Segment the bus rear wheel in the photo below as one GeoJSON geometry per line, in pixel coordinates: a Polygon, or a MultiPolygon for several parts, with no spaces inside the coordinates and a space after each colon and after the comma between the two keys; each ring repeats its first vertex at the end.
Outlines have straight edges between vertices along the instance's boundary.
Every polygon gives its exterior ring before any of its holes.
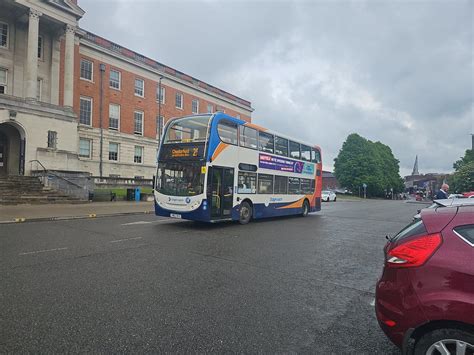
{"type": "Polygon", "coordinates": [[[310,207],[309,204],[310,203],[306,200],[304,200],[302,208],[302,214],[300,214],[304,217],[306,217],[308,215],[310,207]]]}
{"type": "Polygon", "coordinates": [[[252,215],[252,208],[248,202],[245,201],[241,203],[240,210],[239,223],[243,225],[249,223],[251,219],[252,215]]]}

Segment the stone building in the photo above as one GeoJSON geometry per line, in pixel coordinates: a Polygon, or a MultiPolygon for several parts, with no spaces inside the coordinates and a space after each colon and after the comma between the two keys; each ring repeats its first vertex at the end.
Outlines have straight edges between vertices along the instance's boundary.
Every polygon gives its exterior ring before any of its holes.
{"type": "Polygon", "coordinates": [[[155,170],[158,139],[164,124],[169,118],[196,113],[222,111],[250,122],[252,112],[251,103],[204,82],[80,28],[78,24],[84,13],[75,0],[1,0],[0,5],[0,175],[27,175],[40,168],[39,162],[48,170],[79,172],[90,172],[93,176],[132,177],[151,178],[155,170]]]}

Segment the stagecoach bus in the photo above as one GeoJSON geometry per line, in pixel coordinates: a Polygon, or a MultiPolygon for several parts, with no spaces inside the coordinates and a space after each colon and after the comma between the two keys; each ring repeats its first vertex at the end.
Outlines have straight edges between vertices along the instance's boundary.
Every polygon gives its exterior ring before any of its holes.
{"type": "Polygon", "coordinates": [[[220,112],[213,114],[203,114],[171,119],[165,127],[158,154],[158,163],[154,194],[156,215],[200,221],[214,222],[228,220],[234,220],[246,225],[251,219],[297,214],[304,216],[321,209],[321,195],[322,173],[321,152],[318,146],[307,144],[220,112]]]}

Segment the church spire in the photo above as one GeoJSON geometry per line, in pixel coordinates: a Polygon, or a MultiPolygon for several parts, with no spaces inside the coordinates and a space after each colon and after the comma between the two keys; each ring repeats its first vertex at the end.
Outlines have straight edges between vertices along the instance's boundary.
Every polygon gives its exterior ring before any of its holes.
{"type": "Polygon", "coordinates": [[[411,175],[419,175],[418,166],[418,156],[416,155],[415,161],[412,173],[411,175]]]}

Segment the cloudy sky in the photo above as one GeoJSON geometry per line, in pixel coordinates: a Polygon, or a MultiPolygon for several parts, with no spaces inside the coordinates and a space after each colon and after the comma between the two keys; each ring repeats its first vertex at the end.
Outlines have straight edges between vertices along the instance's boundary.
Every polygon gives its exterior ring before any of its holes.
{"type": "Polygon", "coordinates": [[[457,0],[393,1],[347,1],[181,0],[79,0],[79,5],[87,12],[80,23],[81,27],[143,54],[250,101],[254,107],[253,122],[322,146],[325,169],[332,169],[333,161],[348,134],[355,132],[373,141],[380,141],[390,146],[400,163],[402,175],[409,174],[418,153],[420,172],[450,172],[453,164],[471,144],[470,133],[474,133],[474,2],[457,0]]]}

